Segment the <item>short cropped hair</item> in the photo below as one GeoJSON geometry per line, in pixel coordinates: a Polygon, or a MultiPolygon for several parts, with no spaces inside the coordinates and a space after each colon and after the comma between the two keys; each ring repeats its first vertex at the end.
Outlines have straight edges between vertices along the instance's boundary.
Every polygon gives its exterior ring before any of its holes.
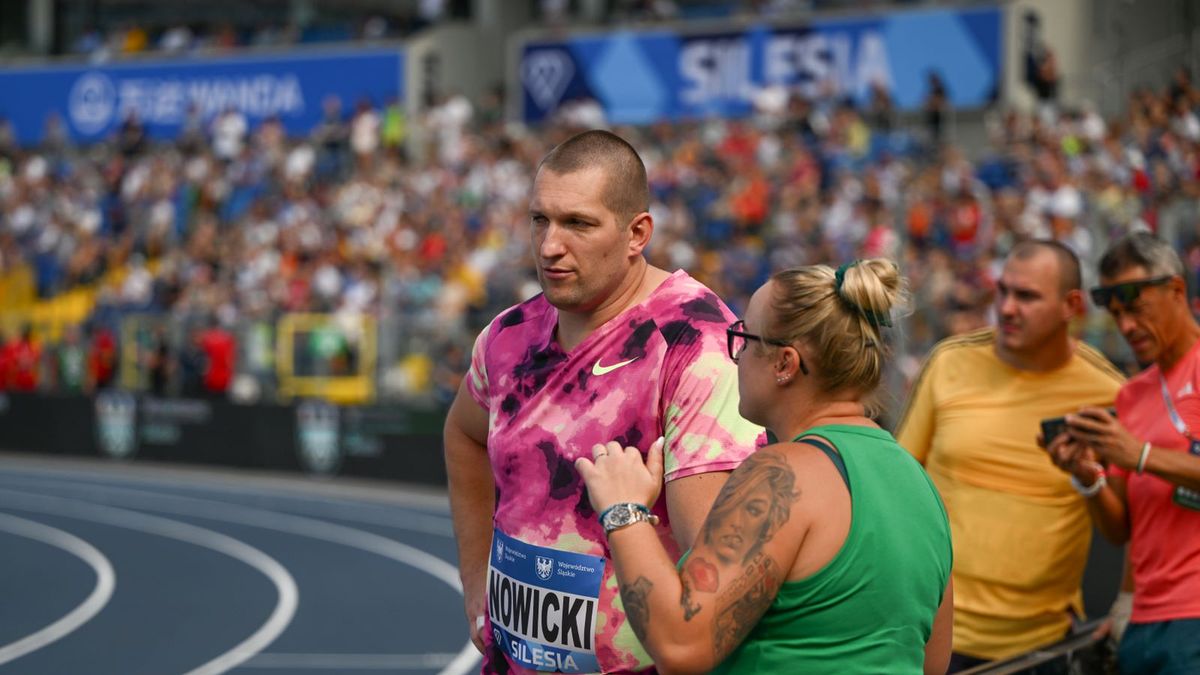
{"type": "Polygon", "coordinates": [[[1026,260],[1032,257],[1039,251],[1048,251],[1054,254],[1057,260],[1061,293],[1065,296],[1070,291],[1082,289],[1082,279],[1081,266],[1078,256],[1070,248],[1058,241],[1043,239],[1021,241],[1010,250],[1009,257],[1020,260],[1026,260]]]}
{"type": "Polygon", "coordinates": [[[1175,250],[1165,241],[1146,231],[1139,231],[1125,235],[1110,245],[1103,255],[1099,263],[1099,271],[1102,278],[1111,279],[1133,267],[1142,267],[1152,276],[1185,275],[1185,269],[1182,261],[1175,250]]]}
{"type": "Polygon", "coordinates": [[[631,144],[615,134],[602,130],[590,130],[571,137],[554,148],[540,163],[538,170],[547,170],[560,175],[568,174],[594,167],[602,167],[607,178],[602,200],[605,206],[626,223],[649,208],[649,190],[646,169],[640,157],[631,144]]]}

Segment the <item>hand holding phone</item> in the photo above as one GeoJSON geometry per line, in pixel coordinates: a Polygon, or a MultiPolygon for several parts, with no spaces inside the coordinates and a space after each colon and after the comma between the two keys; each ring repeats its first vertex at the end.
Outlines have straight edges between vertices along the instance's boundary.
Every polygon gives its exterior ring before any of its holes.
{"type": "MultiPolygon", "coordinates": [[[[1045,419],[1040,422],[1043,440],[1043,444],[1048,447],[1053,440],[1063,433],[1069,433],[1069,428],[1066,422],[1065,416],[1045,419]]],[[[1116,409],[1111,407],[1106,410],[1112,417],[1116,418],[1117,414],[1116,409]]]]}
{"type": "Polygon", "coordinates": [[[1041,420],[1040,424],[1044,446],[1048,447],[1058,436],[1064,433],[1068,433],[1068,427],[1066,421],[1065,416],[1058,417],[1041,420]]]}

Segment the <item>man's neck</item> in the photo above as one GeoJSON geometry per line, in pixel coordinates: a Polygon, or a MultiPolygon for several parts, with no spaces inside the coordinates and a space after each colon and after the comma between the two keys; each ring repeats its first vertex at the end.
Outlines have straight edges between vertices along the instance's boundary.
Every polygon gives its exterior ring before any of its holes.
{"type": "Polygon", "coordinates": [[[1175,366],[1192,348],[1200,338],[1200,326],[1189,317],[1185,328],[1175,340],[1163,350],[1157,361],[1161,371],[1166,372],[1175,366]]]}
{"type": "Polygon", "coordinates": [[[643,260],[639,266],[633,270],[627,279],[610,298],[594,310],[587,312],[575,312],[559,311],[557,339],[564,351],[569,351],[588,337],[593,331],[619,315],[627,309],[641,302],[653,292],[663,281],[665,272],[651,266],[643,260]]]}
{"type": "Polygon", "coordinates": [[[1061,338],[1048,341],[1037,349],[1025,351],[1016,351],[1005,349],[998,339],[995,343],[994,352],[1001,361],[1018,370],[1033,372],[1047,372],[1055,370],[1068,363],[1074,353],[1074,344],[1069,336],[1065,335],[1061,338]]]}

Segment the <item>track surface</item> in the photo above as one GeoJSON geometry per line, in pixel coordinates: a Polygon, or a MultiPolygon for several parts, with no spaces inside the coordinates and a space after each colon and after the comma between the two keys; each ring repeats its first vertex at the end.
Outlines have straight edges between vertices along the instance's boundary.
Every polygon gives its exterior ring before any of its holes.
{"type": "Polygon", "coordinates": [[[339,480],[321,481],[216,470],[170,468],[96,461],[50,459],[0,454],[0,674],[42,675],[78,673],[101,675],[344,673],[467,673],[478,671],[478,655],[466,639],[450,521],[444,492],[339,480]]]}

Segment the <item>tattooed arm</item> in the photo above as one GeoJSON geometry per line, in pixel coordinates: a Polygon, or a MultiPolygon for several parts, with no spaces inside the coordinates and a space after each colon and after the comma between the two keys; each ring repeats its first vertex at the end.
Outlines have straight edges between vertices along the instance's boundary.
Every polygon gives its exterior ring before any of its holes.
{"type": "MultiPolygon", "coordinates": [[[[707,672],[720,663],[747,637],[774,599],[800,549],[806,530],[801,518],[792,519],[792,507],[800,497],[791,460],[776,448],[764,448],[747,459],[727,480],[702,527],[693,550],[679,571],[669,558],[653,528],[643,522],[611,532],[609,541],[627,620],[661,672],[707,672]]],[[[625,465],[640,467],[640,457],[610,452],[595,465],[581,460],[580,471],[590,486],[605,494],[607,486],[632,483],[634,474],[624,475],[625,465]]]]}

